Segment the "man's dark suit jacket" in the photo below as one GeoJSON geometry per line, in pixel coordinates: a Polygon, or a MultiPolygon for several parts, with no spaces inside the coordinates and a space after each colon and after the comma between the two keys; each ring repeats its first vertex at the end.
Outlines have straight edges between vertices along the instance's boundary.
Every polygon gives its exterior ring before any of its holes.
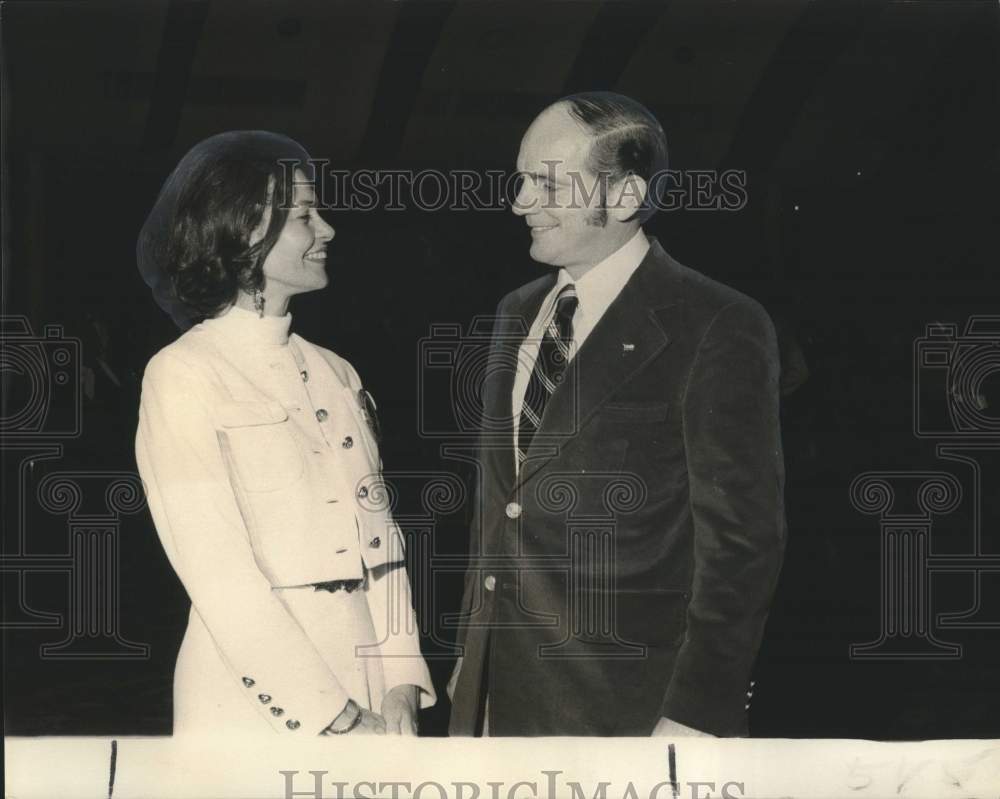
{"type": "MultiPolygon", "coordinates": [[[[778,410],[779,354],[772,322],[757,302],[676,262],[654,241],[646,257],[580,348],[549,402],[520,474],[515,477],[512,431],[493,428],[482,436],[478,495],[459,637],[465,657],[455,689],[450,729],[452,735],[475,735],[484,692],[488,690],[490,735],[649,735],[661,716],[718,736],[747,735],[748,685],[784,551],[783,466],[778,410]]],[[[507,295],[500,304],[484,391],[484,419],[510,421],[516,351],[556,277],[549,274],[507,295]]]]}

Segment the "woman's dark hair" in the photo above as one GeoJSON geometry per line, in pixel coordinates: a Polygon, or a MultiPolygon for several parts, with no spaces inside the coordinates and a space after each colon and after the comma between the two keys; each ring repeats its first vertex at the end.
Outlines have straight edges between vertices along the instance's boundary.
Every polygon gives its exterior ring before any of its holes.
{"type": "Polygon", "coordinates": [[[650,111],[640,103],[626,96],[609,92],[584,92],[565,97],[557,103],[567,103],[570,112],[593,137],[587,164],[590,171],[599,176],[607,176],[609,184],[614,184],[632,173],[647,182],[647,192],[641,207],[633,217],[642,223],[649,219],[661,205],[667,179],[668,155],[666,137],[662,127],[650,111]]]}
{"type": "Polygon", "coordinates": [[[158,302],[183,329],[196,320],[216,315],[234,302],[239,290],[250,292],[263,286],[263,262],[281,233],[293,198],[295,170],[300,169],[312,180],[309,156],[299,144],[284,136],[264,131],[231,131],[208,138],[188,152],[168,179],[140,235],[137,251],[140,269],[158,302]],[[270,208],[270,218],[263,237],[251,244],[252,234],[259,226],[270,208]]]}

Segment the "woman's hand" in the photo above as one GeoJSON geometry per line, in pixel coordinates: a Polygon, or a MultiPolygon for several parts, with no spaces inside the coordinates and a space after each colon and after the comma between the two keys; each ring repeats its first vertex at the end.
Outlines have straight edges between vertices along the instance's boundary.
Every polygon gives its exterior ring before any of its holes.
{"type": "Polygon", "coordinates": [[[414,685],[398,685],[389,691],[384,697],[381,709],[384,720],[386,732],[391,735],[417,736],[418,730],[418,724],[417,717],[419,688],[414,685]]]}
{"type": "Polygon", "coordinates": [[[381,715],[365,709],[361,709],[362,717],[361,721],[356,728],[349,733],[352,735],[382,735],[386,734],[387,728],[386,720],[381,715]]]}
{"type": "Polygon", "coordinates": [[[384,735],[386,731],[386,721],[381,715],[360,707],[353,700],[349,700],[344,710],[321,734],[325,736],[349,734],[372,735],[384,735]]]}

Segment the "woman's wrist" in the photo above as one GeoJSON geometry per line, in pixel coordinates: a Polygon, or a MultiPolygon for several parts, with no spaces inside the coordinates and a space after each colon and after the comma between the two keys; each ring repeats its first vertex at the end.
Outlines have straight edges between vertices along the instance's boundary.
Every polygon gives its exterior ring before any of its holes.
{"type": "Polygon", "coordinates": [[[353,699],[349,699],[343,711],[323,730],[321,734],[328,735],[336,735],[347,734],[357,727],[361,722],[363,714],[361,708],[353,699]]]}

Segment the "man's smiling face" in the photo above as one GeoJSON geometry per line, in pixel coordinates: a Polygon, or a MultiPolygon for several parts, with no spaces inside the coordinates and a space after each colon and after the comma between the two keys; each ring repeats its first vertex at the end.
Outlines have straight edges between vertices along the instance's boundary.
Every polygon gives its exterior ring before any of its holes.
{"type": "Polygon", "coordinates": [[[593,137],[570,114],[565,104],[557,104],[543,111],[530,126],[522,140],[517,162],[522,181],[513,209],[515,214],[524,217],[531,230],[531,257],[538,262],[567,269],[581,274],[620,247],[620,232],[602,209],[602,194],[598,185],[598,176],[591,172],[586,164],[593,137]]]}

